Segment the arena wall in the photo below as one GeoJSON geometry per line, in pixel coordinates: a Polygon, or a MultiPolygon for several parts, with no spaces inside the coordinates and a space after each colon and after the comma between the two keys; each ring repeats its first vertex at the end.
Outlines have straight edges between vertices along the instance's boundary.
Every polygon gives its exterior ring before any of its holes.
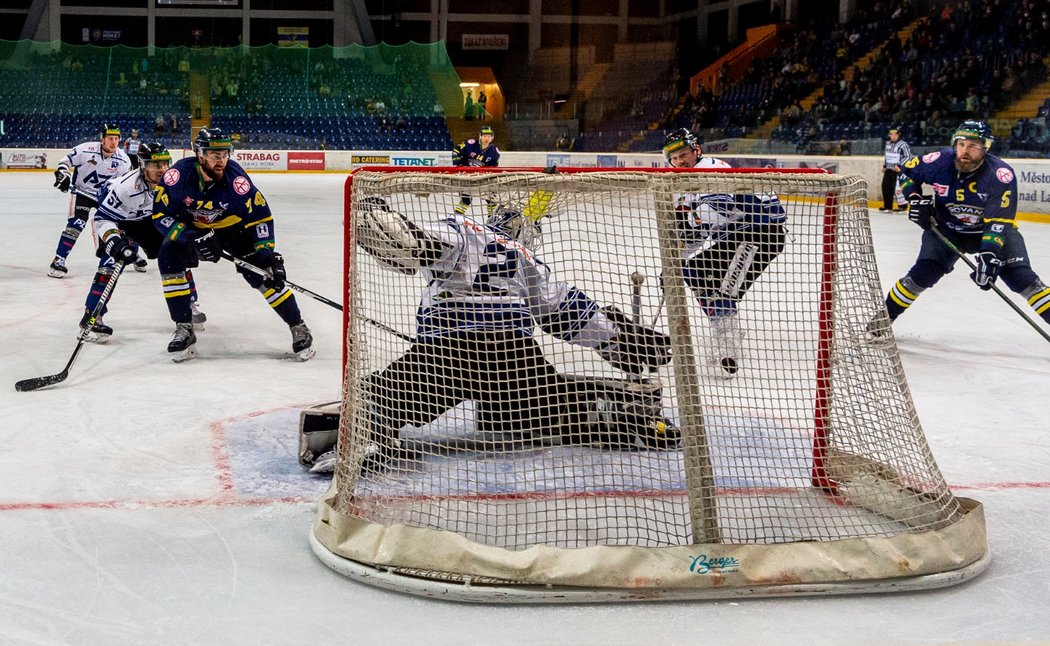
{"type": "MultiPolygon", "coordinates": [[[[236,150],[235,157],[246,168],[254,172],[345,172],[365,166],[441,167],[451,165],[451,152],[401,151],[342,151],[236,150]]],[[[861,175],[867,180],[869,204],[882,203],[878,193],[881,182],[882,157],[868,156],[829,157],[794,155],[746,155],[718,154],[735,167],[825,168],[831,172],[861,175]]],[[[666,165],[662,155],[650,153],[582,153],[505,151],[501,157],[502,166],[533,167],[660,167],[666,165]]],[[[1050,160],[1008,159],[1018,176],[1018,219],[1050,222],[1050,160]]],[[[53,169],[68,149],[0,149],[0,168],[28,170],[53,169]]],[[[172,157],[179,159],[191,152],[187,150],[175,150],[172,157]]]]}

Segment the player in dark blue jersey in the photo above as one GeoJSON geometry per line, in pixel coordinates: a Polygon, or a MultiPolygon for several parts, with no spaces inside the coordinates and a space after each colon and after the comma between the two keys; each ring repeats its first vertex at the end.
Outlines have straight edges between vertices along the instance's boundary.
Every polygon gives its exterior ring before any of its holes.
{"type": "Polygon", "coordinates": [[[931,287],[952,270],[959,257],[931,229],[931,216],[937,228],[962,251],[976,254],[976,270],[970,275],[977,285],[987,291],[1000,275],[1010,289],[1024,296],[1033,309],[1046,321],[1050,323],[1050,290],[1031,268],[1025,244],[1016,224],[1017,181],[1013,169],[998,157],[988,154],[993,138],[990,128],[982,121],[969,120],[962,123],[953,134],[951,147],[910,159],[903,164],[900,185],[903,194],[909,203],[908,217],[924,229],[918,258],[908,273],[891,288],[885,301],[891,322],[908,308],[923,291],[931,287]],[[932,199],[923,195],[921,189],[923,184],[930,186],[934,194],[932,199]]]}
{"type": "Polygon", "coordinates": [[[304,361],[313,356],[312,335],[303,321],[294,296],[285,284],[286,273],[282,256],[275,251],[274,222],[268,203],[239,164],[231,159],[232,140],[219,128],[202,128],[194,141],[195,156],[180,160],[168,170],[156,192],[153,219],[155,225],[165,238],[158,257],[165,299],[176,330],[167,349],[178,363],[196,354],[191,311],[190,290],[185,271],[194,253],[203,261],[218,262],[225,252],[269,271],[271,276],[265,278],[237,267],[238,271],[249,285],[259,290],[276,313],[289,325],[293,340],[293,352],[304,361]]]}
{"type": "MultiPolygon", "coordinates": [[[[471,137],[452,150],[452,165],[459,167],[465,166],[474,167],[495,167],[499,166],[500,150],[493,144],[494,136],[494,129],[489,126],[481,126],[477,140],[471,137]]],[[[454,208],[456,213],[465,214],[471,203],[473,198],[464,192],[454,208]]],[[[487,211],[491,216],[494,212],[498,204],[493,200],[486,198],[487,211]]]]}

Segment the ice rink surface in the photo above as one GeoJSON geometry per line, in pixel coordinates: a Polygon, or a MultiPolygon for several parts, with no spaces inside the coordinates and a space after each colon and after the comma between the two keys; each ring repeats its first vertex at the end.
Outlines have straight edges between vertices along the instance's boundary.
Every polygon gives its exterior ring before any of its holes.
{"type": "MultiPolygon", "coordinates": [[[[979,292],[959,266],[894,325],[909,382],[932,451],[954,492],[984,502],[993,563],[981,577],[955,588],[902,594],[706,602],[560,606],[463,605],[384,592],[344,579],[323,565],[309,549],[308,534],[326,478],[304,474],[295,461],[298,408],[339,397],[341,314],[307,297],[298,298],[319,354],[306,364],[291,360],[289,331],[226,262],[194,270],[208,326],[198,336],[199,359],[175,366],[164,350],[172,332],[153,262],[146,274],[129,272],[121,278],[107,322],[117,331],[109,345],[86,345],[66,382],[38,392],[17,393],[14,381],[59,372],[73,350],[83,303],[96,263],[89,239],[81,239],[71,255],[69,277],[58,281],[45,276],[68,209],[68,197],[52,187],[51,173],[4,172],[0,174],[0,228],[6,236],[0,267],[0,446],[0,644],[705,644],[825,644],[1050,643],[1050,346],[992,293],[979,292]]],[[[255,175],[274,210],[278,243],[292,281],[340,301],[342,174],[255,175]]],[[[903,216],[874,213],[872,219],[882,282],[887,287],[908,269],[918,248],[919,230],[903,216]]],[[[1035,269],[1050,281],[1050,225],[1021,223],[1035,269]]]]}

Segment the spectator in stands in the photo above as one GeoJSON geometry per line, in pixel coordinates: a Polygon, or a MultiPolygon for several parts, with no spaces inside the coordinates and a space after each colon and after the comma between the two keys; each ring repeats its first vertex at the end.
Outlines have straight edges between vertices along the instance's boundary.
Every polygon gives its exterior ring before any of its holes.
{"type": "Polygon", "coordinates": [[[487,111],[486,113],[487,98],[484,89],[480,89],[477,101],[477,115],[479,120],[483,121],[486,119],[487,111]]]}
{"type": "Polygon", "coordinates": [[[468,88],[466,94],[464,105],[464,120],[472,120],[474,117],[474,103],[472,89],[468,88]]]}
{"type": "Polygon", "coordinates": [[[157,115],[154,121],[154,125],[153,129],[154,135],[161,135],[165,133],[166,129],[165,120],[162,115],[157,115]]]}

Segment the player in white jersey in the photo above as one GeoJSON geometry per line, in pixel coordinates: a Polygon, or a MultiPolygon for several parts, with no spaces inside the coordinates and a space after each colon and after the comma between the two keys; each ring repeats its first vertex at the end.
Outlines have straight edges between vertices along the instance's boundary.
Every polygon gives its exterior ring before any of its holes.
{"type": "Polygon", "coordinates": [[[67,272],[66,261],[89,218],[91,210],[96,208],[98,190],[101,185],[131,169],[131,163],[124,151],[119,148],[121,132],[118,126],[104,123],[100,130],[100,140],[81,143],[74,148],[58,164],[54,174],[56,179],[54,186],[63,192],[73,191],[70,216],[58,242],[55,258],[50,266],[49,277],[63,278],[67,272]]]}
{"type": "Polygon", "coordinates": [[[424,425],[465,400],[475,403],[477,431],[487,438],[494,434],[502,441],[584,443],[623,448],[673,448],[678,442],[677,428],[663,418],[659,404],[659,386],[654,386],[655,402],[630,401],[626,385],[644,383],[640,376],[671,361],[668,335],[637,324],[615,307],[602,307],[574,285],[553,279],[550,269],[526,244],[538,234],[537,224],[517,211],[501,207],[484,223],[458,213],[418,226],[377,198],[372,198],[359,206],[357,242],[386,267],[407,274],[419,273],[427,284],[417,311],[416,340],[403,356],[366,378],[364,391],[371,400],[373,448],[365,467],[378,468],[400,455],[399,430],[407,424],[424,425]],[[590,349],[634,380],[585,378],[559,373],[547,359],[533,335],[536,327],[563,341],[590,349]]]}
{"type": "MultiPolygon", "coordinates": [[[[710,321],[713,332],[713,354],[725,376],[730,377],[738,372],[743,334],[739,320],[739,303],[754,282],[784,248],[786,213],[775,194],[689,194],[678,196],[676,207],[676,229],[685,246],[683,272],[686,284],[690,287],[710,321]]],[[[702,145],[693,133],[681,127],[667,135],[663,151],[669,165],[677,168],[714,169],[731,167],[725,161],[703,156],[702,145]]]]}
{"type": "MultiPolygon", "coordinates": [[[[140,251],[144,251],[151,258],[155,258],[164,238],[153,223],[154,190],[171,164],[171,155],[162,143],[155,142],[138,145],[137,153],[140,163],[140,168],[126,172],[99,187],[99,204],[93,220],[93,229],[99,244],[98,253],[100,261],[85,303],[85,313],[80,327],[86,327],[105,287],[112,276],[117,259],[129,264],[135,262],[140,251]]],[[[108,302],[95,321],[85,339],[95,342],[106,342],[114,330],[101,319],[108,309],[108,302]]],[[[199,326],[207,319],[194,305],[194,323],[199,326]]],[[[195,302],[196,291],[191,273],[187,270],[186,275],[195,302]]]]}

